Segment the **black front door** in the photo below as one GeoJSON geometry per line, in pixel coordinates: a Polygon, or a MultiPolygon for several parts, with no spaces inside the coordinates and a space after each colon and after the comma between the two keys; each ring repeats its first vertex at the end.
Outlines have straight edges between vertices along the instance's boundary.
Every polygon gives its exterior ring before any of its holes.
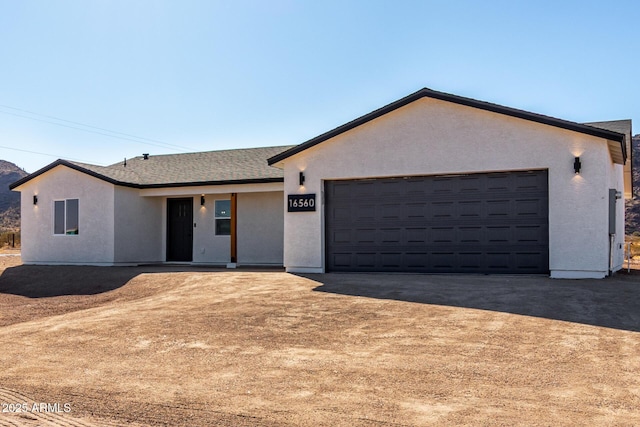
{"type": "Polygon", "coordinates": [[[178,199],[167,199],[167,261],[192,261],[193,237],[193,198],[182,198],[178,199]]]}

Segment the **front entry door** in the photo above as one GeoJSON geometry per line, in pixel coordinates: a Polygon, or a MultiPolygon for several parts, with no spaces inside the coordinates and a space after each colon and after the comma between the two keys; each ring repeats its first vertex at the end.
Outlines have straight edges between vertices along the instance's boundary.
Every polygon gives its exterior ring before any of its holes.
{"type": "Polygon", "coordinates": [[[193,249],[193,198],[181,198],[177,199],[167,199],[167,261],[192,261],[193,249]]]}

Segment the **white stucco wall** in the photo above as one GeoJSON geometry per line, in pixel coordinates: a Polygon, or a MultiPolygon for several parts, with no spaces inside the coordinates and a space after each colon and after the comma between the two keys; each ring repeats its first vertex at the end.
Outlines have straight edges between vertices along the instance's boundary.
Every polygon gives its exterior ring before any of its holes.
{"type": "Polygon", "coordinates": [[[285,182],[285,195],[316,193],[319,207],[314,213],[284,213],[284,263],[288,272],[324,272],[323,180],[418,175],[432,175],[515,170],[548,169],[549,185],[549,265],[552,277],[603,277],[609,270],[608,190],[613,184],[622,192],[622,168],[612,165],[606,141],[588,135],[433,99],[424,98],[284,160],[285,182]],[[580,156],[583,167],[579,176],[573,173],[574,156],[580,156]],[[307,178],[304,187],[298,186],[298,174],[302,170],[307,178]]]}
{"type": "Polygon", "coordinates": [[[141,190],[113,185],[88,175],[63,166],[58,166],[20,186],[22,210],[22,255],[25,263],[55,264],[86,264],[105,265],[162,262],[166,261],[167,227],[167,199],[174,197],[191,197],[193,201],[193,263],[225,265],[230,262],[230,236],[216,236],[215,231],[215,200],[230,200],[230,190],[238,194],[238,264],[271,264],[282,265],[283,241],[283,183],[166,188],[141,190]],[[79,234],[75,236],[53,235],[53,202],[64,199],[79,199],[79,234]],[[205,206],[200,205],[200,195],[205,194],[205,206]],[[38,195],[38,205],[33,206],[33,195],[38,195]]]}
{"type": "Polygon", "coordinates": [[[114,260],[114,189],[113,185],[63,166],[59,166],[21,185],[21,220],[22,246],[21,250],[23,262],[27,264],[84,264],[111,265],[114,260]],[[79,199],[79,235],[54,235],[53,223],[54,219],[54,200],[79,199]],[[38,205],[33,205],[33,195],[38,195],[38,205]]]}
{"type": "MultiPolygon", "coordinates": [[[[283,265],[283,195],[282,191],[271,192],[237,193],[237,264],[283,265]]],[[[194,244],[193,261],[196,263],[225,264],[230,262],[230,236],[216,236],[215,231],[215,200],[230,200],[231,194],[205,194],[205,206],[200,206],[200,195],[194,196],[194,244]]]]}
{"type": "Polygon", "coordinates": [[[115,250],[114,263],[134,264],[164,261],[162,248],[164,223],[162,212],[163,207],[162,198],[140,197],[139,190],[125,187],[115,187],[114,204],[114,246],[115,250]]]}
{"type": "Polygon", "coordinates": [[[237,255],[239,264],[266,264],[283,265],[284,201],[283,191],[277,192],[253,193],[238,193],[237,208],[238,212],[237,237],[237,255]]]}
{"type": "Polygon", "coordinates": [[[205,194],[205,206],[200,206],[200,195],[194,196],[194,223],[197,225],[194,229],[194,240],[193,261],[197,263],[224,264],[230,262],[230,236],[221,236],[215,234],[215,200],[230,200],[230,194],[205,194]]]}

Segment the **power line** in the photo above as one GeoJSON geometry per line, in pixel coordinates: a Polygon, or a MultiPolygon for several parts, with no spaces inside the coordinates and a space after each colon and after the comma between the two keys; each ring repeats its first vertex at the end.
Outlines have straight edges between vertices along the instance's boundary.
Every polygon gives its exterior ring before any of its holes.
{"type": "Polygon", "coordinates": [[[0,104],[0,107],[48,118],[89,128],[104,131],[109,133],[100,132],[93,130],[68,125],[15,113],[0,110],[1,113],[60,126],[69,128],[119,139],[131,141],[143,144],[156,146],[164,148],[168,148],[176,151],[185,150],[192,151],[192,149],[190,148],[153,139],[141,137],[121,132],[114,131],[104,128],[85,124],[48,115],[38,113],[6,105],[0,104]]]}
{"type": "Polygon", "coordinates": [[[80,162],[91,163],[90,161],[74,158],[62,156],[55,155],[51,154],[28,150],[15,148],[14,147],[0,146],[0,149],[5,149],[22,152],[33,154],[42,155],[57,158],[61,158],[69,160],[79,161],[80,162]]]}

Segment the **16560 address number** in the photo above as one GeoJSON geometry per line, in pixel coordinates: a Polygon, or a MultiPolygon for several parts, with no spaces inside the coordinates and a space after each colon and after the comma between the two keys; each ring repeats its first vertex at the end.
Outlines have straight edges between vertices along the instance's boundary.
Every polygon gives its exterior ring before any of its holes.
{"type": "Polygon", "coordinates": [[[288,212],[311,212],[316,210],[316,205],[315,201],[316,197],[316,194],[295,194],[293,195],[288,195],[288,212]]]}

